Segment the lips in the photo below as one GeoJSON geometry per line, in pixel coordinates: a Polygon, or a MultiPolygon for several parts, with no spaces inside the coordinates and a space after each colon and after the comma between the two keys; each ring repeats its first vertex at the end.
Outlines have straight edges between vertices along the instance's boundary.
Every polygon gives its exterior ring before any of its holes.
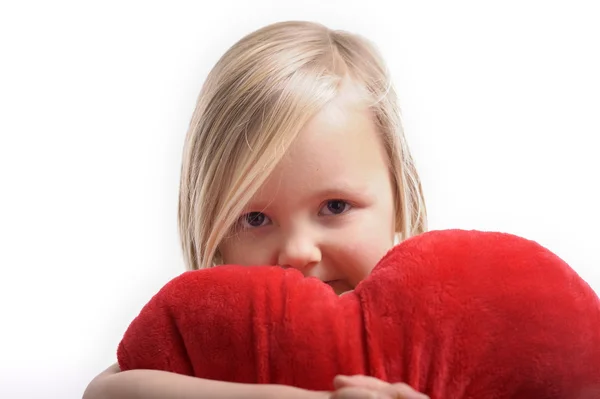
{"type": "Polygon", "coordinates": [[[338,295],[340,295],[347,292],[352,290],[353,288],[345,281],[341,279],[337,279],[339,280],[331,280],[324,282],[328,285],[333,288],[334,292],[338,295]]]}

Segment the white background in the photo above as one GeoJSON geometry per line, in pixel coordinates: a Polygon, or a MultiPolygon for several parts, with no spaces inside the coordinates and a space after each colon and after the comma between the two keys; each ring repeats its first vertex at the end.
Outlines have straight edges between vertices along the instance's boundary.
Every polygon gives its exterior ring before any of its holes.
{"type": "Polygon", "coordinates": [[[600,132],[600,14],[593,1],[491,2],[274,1],[218,2],[39,2],[1,3],[0,14],[0,398],[79,398],[91,378],[114,361],[116,346],[132,318],[163,284],[183,271],[176,224],[178,180],[183,140],[201,84],[218,57],[243,35],[266,24],[286,19],[307,19],[365,35],[378,44],[391,67],[401,99],[407,135],[419,167],[427,199],[431,229],[459,228],[509,231],[539,241],[570,263],[598,292],[600,288],[599,136],[600,132]]]}

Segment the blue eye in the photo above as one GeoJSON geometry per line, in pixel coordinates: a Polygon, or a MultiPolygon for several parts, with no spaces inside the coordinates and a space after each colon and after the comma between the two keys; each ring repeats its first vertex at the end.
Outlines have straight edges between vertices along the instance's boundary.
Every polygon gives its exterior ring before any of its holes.
{"type": "Polygon", "coordinates": [[[240,222],[244,228],[253,228],[260,227],[264,225],[266,221],[269,221],[269,219],[264,213],[260,212],[249,212],[241,217],[240,222]]]}
{"type": "Polygon", "coordinates": [[[348,202],[341,200],[329,200],[322,209],[321,213],[328,215],[337,215],[342,214],[348,211],[352,207],[348,202]]]}

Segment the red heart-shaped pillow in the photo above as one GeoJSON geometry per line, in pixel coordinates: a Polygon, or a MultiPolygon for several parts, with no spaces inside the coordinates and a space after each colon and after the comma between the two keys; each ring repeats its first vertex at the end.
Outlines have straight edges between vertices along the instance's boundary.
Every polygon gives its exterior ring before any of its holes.
{"type": "Polygon", "coordinates": [[[338,297],[330,287],[314,278],[305,278],[296,270],[265,266],[221,266],[206,270],[187,272],[169,282],[143,309],[127,330],[117,352],[121,369],[157,369],[223,381],[285,384],[314,390],[330,390],[335,374],[366,374],[391,382],[404,382],[434,398],[581,398],[600,393],[600,303],[595,293],[568,265],[552,253],[534,242],[510,234],[457,230],[428,232],[405,241],[391,250],[353,292],[338,297]]]}

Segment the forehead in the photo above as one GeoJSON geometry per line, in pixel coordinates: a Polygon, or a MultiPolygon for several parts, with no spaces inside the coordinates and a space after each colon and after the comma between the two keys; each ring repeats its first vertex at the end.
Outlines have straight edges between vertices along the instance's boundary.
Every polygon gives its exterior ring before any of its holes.
{"type": "Polygon", "coordinates": [[[295,193],[300,198],[303,194],[311,191],[328,189],[328,186],[346,186],[350,188],[367,189],[371,185],[379,181],[381,176],[388,176],[388,164],[380,134],[374,122],[372,112],[366,107],[362,94],[348,88],[319,112],[307,123],[259,192],[261,196],[270,196],[273,201],[278,193],[295,193]]]}

